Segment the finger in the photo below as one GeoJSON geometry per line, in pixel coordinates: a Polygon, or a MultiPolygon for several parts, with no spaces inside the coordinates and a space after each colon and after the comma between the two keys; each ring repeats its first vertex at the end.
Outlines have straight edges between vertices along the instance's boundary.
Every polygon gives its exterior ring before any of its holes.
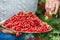
{"type": "Polygon", "coordinates": [[[10,32],[5,29],[3,29],[2,32],[6,33],[10,32]]]}
{"type": "Polygon", "coordinates": [[[0,22],[0,26],[1,25],[6,21],[4,20],[0,22]]]}
{"type": "Polygon", "coordinates": [[[52,8],[51,6],[51,10],[52,12],[55,8],[55,2],[54,2],[51,4],[52,8]]]}
{"type": "Polygon", "coordinates": [[[6,33],[15,34],[15,32],[9,30],[3,29],[2,32],[6,33]]]}
{"type": "Polygon", "coordinates": [[[1,25],[4,23],[0,22],[0,26],[1,25]]]}
{"type": "Polygon", "coordinates": [[[14,30],[5,28],[4,24],[3,26],[2,24],[3,29],[4,27],[3,31],[3,33],[5,29],[6,33],[12,33],[12,34],[17,32],[15,31],[14,30]]]}
{"type": "Polygon", "coordinates": [[[51,11],[52,6],[51,2],[52,4],[51,0],[49,1],[47,1],[46,6],[47,7],[45,7],[47,12],[51,11]]]}
{"type": "Polygon", "coordinates": [[[0,22],[4,23],[6,21],[4,20],[0,22]]]}
{"type": "Polygon", "coordinates": [[[55,13],[56,14],[58,10],[59,6],[59,2],[56,2],[55,13]]]}
{"type": "Polygon", "coordinates": [[[48,8],[48,0],[46,0],[45,7],[46,11],[48,8]]]}
{"type": "Polygon", "coordinates": [[[49,9],[51,10],[52,9],[53,11],[54,7],[54,4],[56,4],[52,1],[54,0],[51,0],[49,3],[49,9]]]}

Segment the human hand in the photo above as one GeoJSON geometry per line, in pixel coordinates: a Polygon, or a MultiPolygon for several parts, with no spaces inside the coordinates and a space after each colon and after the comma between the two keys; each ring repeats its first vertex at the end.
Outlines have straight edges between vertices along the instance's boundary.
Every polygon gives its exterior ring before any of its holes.
{"type": "MultiPolygon", "coordinates": [[[[5,33],[15,34],[17,32],[9,29],[8,30],[2,27],[0,27],[0,31],[4,32],[5,33]]],[[[0,26],[2,26],[5,20],[0,22],[0,26]]]]}
{"type": "Polygon", "coordinates": [[[59,6],[59,1],[57,0],[46,0],[45,8],[47,12],[48,11],[49,12],[54,11],[54,14],[56,14],[58,10],[59,6]]]}
{"type": "Polygon", "coordinates": [[[1,25],[6,21],[4,20],[0,22],[0,26],[1,25]]]}
{"type": "Polygon", "coordinates": [[[4,33],[15,34],[17,32],[10,30],[9,30],[2,28],[1,32],[2,31],[4,33]]]}

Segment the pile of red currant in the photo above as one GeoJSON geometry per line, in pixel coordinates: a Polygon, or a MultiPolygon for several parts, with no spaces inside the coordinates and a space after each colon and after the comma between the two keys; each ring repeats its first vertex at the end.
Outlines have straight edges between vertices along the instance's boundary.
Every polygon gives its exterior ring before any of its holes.
{"type": "Polygon", "coordinates": [[[17,35],[19,32],[28,33],[35,33],[38,32],[36,33],[45,32],[51,29],[52,28],[48,25],[46,24],[48,23],[44,22],[41,20],[35,15],[34,14],[33,12],[20,12],[16,14],[15,14],[4,22],[5,27],[9,29],[15,30],[17,35]]]}

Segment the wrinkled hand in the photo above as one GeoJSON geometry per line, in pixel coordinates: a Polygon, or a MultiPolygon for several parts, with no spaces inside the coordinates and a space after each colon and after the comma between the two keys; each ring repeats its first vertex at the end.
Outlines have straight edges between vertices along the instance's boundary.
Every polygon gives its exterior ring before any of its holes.
{"type": "Polygon", "coordinates": [[[5,29],[0,30],[5,33],[13,34],[17,33],[16,32],[5,29]]]}
{"type": "Polygon", "coordinates": [[[59,0],[46,0],[46,2],[45,7],[46,11],[53,11],[54,9],[54,14],[56,14],[58,10],[59,4],[59,0]]]}
{"type": "MultiPolygon", "coordinates": [[[[5,33],[15,34],[16,32],[11,30],[3,29],[5,28],[0,28],[1,29],[3,30],[0,30],[1,31],[5,33]]],[[[0,26],[4,23],[5,19],[4,21],[0,22],[0,26]]]]}

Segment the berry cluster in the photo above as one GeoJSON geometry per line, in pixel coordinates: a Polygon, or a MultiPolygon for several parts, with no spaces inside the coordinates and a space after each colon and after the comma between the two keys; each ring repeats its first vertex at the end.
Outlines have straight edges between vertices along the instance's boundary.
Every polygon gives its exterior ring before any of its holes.
{"type": "Polygon", "coordinates": [[[51,15],[49,15],[49,12],[45,12],[45,16],[48,16],[46,17],[51,18],[51,15]]]}
{"type": "Polygon", "coordinates": [[[52,17],[52,13],[50,12],[45,12],[45,20],[46,20],[52,17]]]}
{"type": "Polygon", "coordinates": [[[52,28],[48,25],[46,24],[48,23],[44,22],[41,20],[35,15],[34,14],[33,12],[20,12],[17,14],[15,14],[4,22],[5,27],[9,29],[15,30],[17,35],[19,34],[19,32],[29,33],[33,33],[38,32],[38,33],[43,32],[45,32],[51,29],[52,28]]]}

